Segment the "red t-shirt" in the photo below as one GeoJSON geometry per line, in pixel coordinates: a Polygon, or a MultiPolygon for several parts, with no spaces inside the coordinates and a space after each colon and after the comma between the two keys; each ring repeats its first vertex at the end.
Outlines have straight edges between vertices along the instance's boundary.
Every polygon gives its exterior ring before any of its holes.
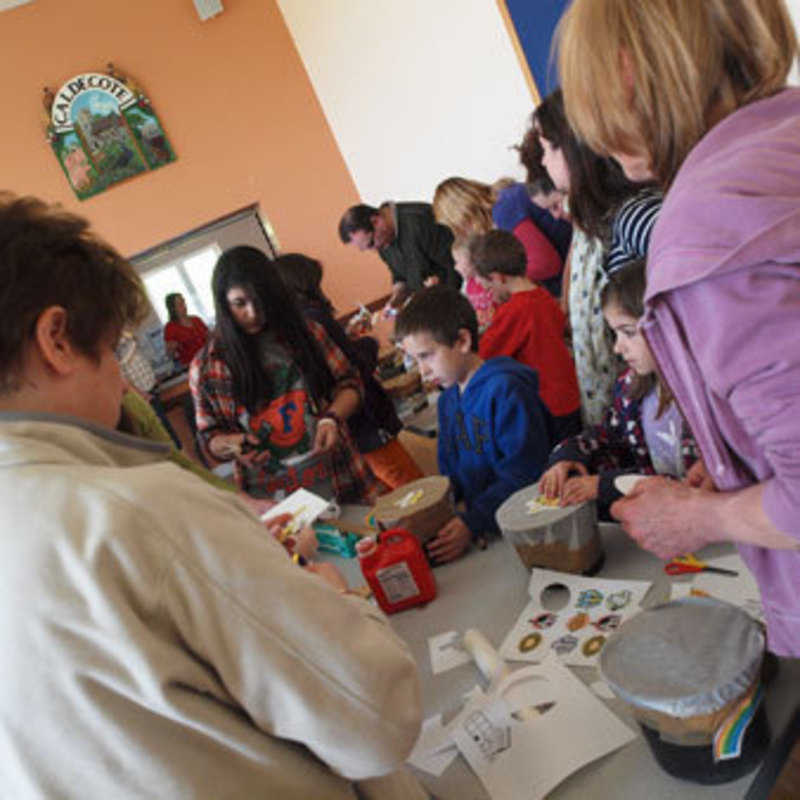
{"type": "Polygon", "coordinates": [[[492,322],[480,339],[479,354],[485,359],[497,356],[508,356],[536,370],[539,377],[539,389],[542,400],[554,416],[562,416],[578,410],[581,401],[573,359],[564,340],[565,316],[558,304],[544,289],[537,288],[515,293],[504,303],[497,308],[492,322]]]}
{"type": "Polygon", "coordinates": [[[165,342],[176,342],[178,346],[176,358],[183,366],[188,366],[196,352],[204,345],[208,337],[208,328],[199,317],[192,316],[188,318],[191,325],[185,326],[175,322],[168,322],[164,330],[164,336],[165,342]]]}

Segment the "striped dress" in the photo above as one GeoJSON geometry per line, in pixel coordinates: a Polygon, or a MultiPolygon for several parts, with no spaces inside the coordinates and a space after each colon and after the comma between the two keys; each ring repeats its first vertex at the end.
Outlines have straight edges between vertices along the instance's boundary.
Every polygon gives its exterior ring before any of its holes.
{"type": "Polygon", "coordinates": [[[642,259],[646,257],[650,236],[663,202],[663,194],[655,188],[647,188],[626,200],[620,207],[615,216],[612,228],[612,238],[605,270],[607,274],[611,274],[633,259],[642,259]]]}

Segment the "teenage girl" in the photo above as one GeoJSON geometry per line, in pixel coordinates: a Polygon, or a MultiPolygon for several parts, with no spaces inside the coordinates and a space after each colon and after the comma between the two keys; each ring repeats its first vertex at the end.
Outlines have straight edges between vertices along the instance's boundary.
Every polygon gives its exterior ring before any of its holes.
{"type": "Polygon", "coordinates": [[[541,489],[547,497],[558,497],[565,506],[596,498],[602,508],[622,496],[613,484],[616,476],[627,473],[658,474],[682,478],[698,458],[695,443],[668,391],[657,375],[655,361],[637,323],[643,312],[645,277],[644,261],[633,261],[613,274],[601,293],[602,311],[607,324],[615,338],[614,352],[621,356],[628,366],[614,384],[612,405],[606,411],[601,423],[587,428],[577,436],[567,439],[555,448],[549,459],[550,467],[542,476],[541,489]]]}

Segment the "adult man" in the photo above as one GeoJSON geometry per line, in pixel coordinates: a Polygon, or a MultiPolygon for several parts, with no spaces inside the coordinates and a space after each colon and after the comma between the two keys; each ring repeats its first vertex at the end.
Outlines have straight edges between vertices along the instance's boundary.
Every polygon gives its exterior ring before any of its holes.
{"type": "Polygon", "coordinates": [[[394,770],[407,755],[419,730],[419,691],[413,660],[379,613],[361,599],[339,594],[340,575],[329,574],[330,582],[296,566],[235,496],[214,488],[166,461],[166,447],[115,433],[123,386],[113,348],[124,326],[138,321],[146,302],[140,280],[127,262],[88,232],[84,220],[53,211],[37,200],[0,197],[0,524],[2,680],[0,684],[0,755],[3,797],[334,798],[421,796],[418,784],[394,770]]]}
{"type": "Polygon", "coordinates": [[[362,204],[350,207],[343,215],[339,224],[339,234],[343,243],[355,245],[359,250],[375,249],[390,269],[393,285],[388,307],[400,307],[408,295],[427,285],[437,283],[460,288],[461,280],[453,265],[451,250],[453,239],[451,230],[435,222],[430,203],[397,203],[386,201],[378,208],[362,204]]]}

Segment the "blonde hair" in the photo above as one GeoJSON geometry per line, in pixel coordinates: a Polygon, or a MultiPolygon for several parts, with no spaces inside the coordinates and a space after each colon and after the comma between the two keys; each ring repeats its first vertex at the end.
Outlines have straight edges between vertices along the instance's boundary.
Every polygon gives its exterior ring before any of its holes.
{"type": "Polygon", "coordinates": [[[797,41],[793,25],[783,0],[574,0],[558,25],[557,40],[559,69],[569,123],[591,148],[602,154],[649,155],[651,171],[666,188],[691,149],[715,123],[747,103],[770,96],[783,87],[797,53],[797,41]]]}
{"type": "Polygon", "coordinates": [[[514,181],[504,180],[500,181],[494,186],[460,177],[451,177],[441,182],[436,188],[433,201],[433,211],[436,221],[450,228],[457,240],[465,240],[473,235],[485,233],[493,228],[492,209],[496,201],[498,191],[514,181]]]}

